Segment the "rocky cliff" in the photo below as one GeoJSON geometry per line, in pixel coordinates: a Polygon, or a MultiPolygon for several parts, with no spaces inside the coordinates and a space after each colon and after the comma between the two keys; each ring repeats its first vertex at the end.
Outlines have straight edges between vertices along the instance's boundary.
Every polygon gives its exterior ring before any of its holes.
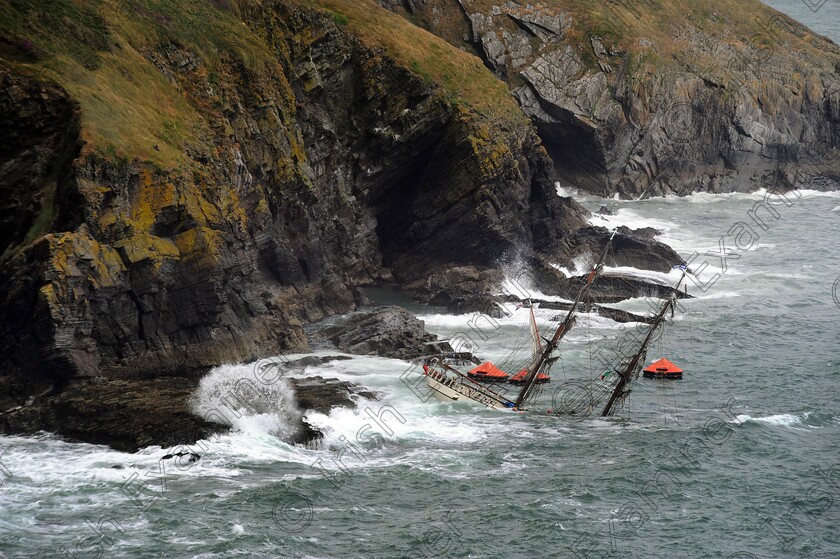
{"type": "MultiPolygon", "coordinates": [[[[739,121],[747,136],[785,129],[788,136],[764,149],[730,134],[724,116],[740,104],[709,77],[680,90],[694,101],[694,88],[721,105],[703,118],[723,120],[708,129],[702,154],[694,137],[682,140],[686,167],[669,151],[677,144],[661,124],[668,99],[673,61],[638,63],[638,49],[574,34],[578,20],[540,5],[512,14],[517,5],[454,4],[439,0],[394,5],[453,43],[466,38],[481,60],[369,0],[185,0],[176,3],[153,0],[16,0],[0,5],[0,363],[0,432],[50,429],[71,437],[129,448],[197,439],[218,427],[189,414],[188,397],[208,367],[308,348],[302,325],[363,304],[361,287],[388,278],[462,310],[481,302],[468,297],[497,293],[506,266],[521,262],[541,289],[576,289],[550,266],[600,246],[608,232],[586,226],[586,210],[555,192],[555,167],[594,191],[687,190],[737,170],[725,161],[734,153],[765,160],[797,133],[812,147],[833,132],[837,114],[823,92],[835,68],[826,66],[834,47],[818,37],[796,39],[812,50],[786,55],[803,73],[789,78],[808,87],[783,94],[773,87],[756,101],[762,114],[739,121]],[[520,80],[530,69],[551,79],[520,80]],[[810,126],[817,113],[830,116],[822,126],[810,126]],[[566,87],[560,74],[580,66],[566,87]],[[565,62],[556,57],[583,48],[565,62]]],[[[680,258],[655,242],[627,232],[616,236],[617,261],[666,270],[680,258]]],[[[710,189],[733,187],[722,179],[710,189]]]]}
{"type": "Polygon", "coordinates": [[[756,0],[732,3],[709,0],[613,0],[595,3],[578,0],[510,1],[476,0],[384,0],[380,3],[461,48],[482,58],[488,68],[507,83],[524,112],[531,117],[563,180],[596,194],[632,197],[673,193],[745,191],[805,184],[825,188],[838,188],[840,170],[840,47],[756,0]]]}
{"type": "MultiPolygon", "coordinates": [[[[543,253],[584,224],[585,210],[555,195],[553,167],[534,130],[501,83],[479,61],[370,2],[245,2],[192,0],[177,4],[128,0],[112,3],[36,0],[3,4],[0,49],[0,231],[0,406],[2,430],[61,429],[54,412],[69,392],[114,406],[159,410],[158,423],[185,424],[186,439],[206,432],[206,424],[184,420],[184,394],[208,366],[307,348],[301,324],[354,308],[363,299],[357,287],[376,281],[385,272],[405,282],[456,264],[492,268],[508,253],[531,251],[536,239],[543,253]],[[151,400],[162,394],[173,396],[162,406],[151,400]]],[[[94,406],[74,406],[80,412],[66,435],[103,442],[94,406]]],[[[153,429],[146,442],[171,440],[153,429]]]]}

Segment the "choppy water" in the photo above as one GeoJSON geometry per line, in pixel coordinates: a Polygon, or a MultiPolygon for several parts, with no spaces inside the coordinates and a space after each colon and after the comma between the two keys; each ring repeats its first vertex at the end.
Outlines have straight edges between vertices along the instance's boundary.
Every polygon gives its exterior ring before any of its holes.
{"type": "Polygon", "coordinates": [[[836,43],[840,43],[840,0],[761,0],[766,4],[786,14],[817,32],[831,39],[836,43]]]}
{"type": "MultiPolygon", "coordinates": [[[[780,201],[751,249],[737,250],[730,236],[723,240],[740,258],[729,257],[727,271],[705,293],[690,283],[690,299],[648,357],[667,356],[687,370],[684,382],[638,381],[621,418],[568,420],[421,401],[400,378],[410,363],[365,356],[309,368],[301,374],[344,378],[375,389],[383,400],[361,403],[360,411],[336,410],[329,415],[310,414],[310,419],[327,433],[328,448],[313,450],[291,447],[276,439],[288,421],[287,412],[272,408],[242,416],[233,433],[202,443],[198,463],[158,465],[166,449],[148,448],[134,456],[91,445],[70,444],[51,438],[1,437],[0,554],[5,557],[307,557],[320,558],[421,557],[840,557],[840,454],[840,362],[837,339],[840,310],[831,293],[840,272],[837,247],[840,193],[806,192],[788,206],[780,201]]],[[[762,193],[606,202],[615,214],[606,225],[656,226],[681,253],[719,251],[719,239],[762,197],[762,193]]],[[[554,384],[598,368],[590,363],[591,350],[613,345],[621,334],[618,323],[584,316],[569,336],[554,384]]],[[[488,332],[497,334],[479,342],[479,353],[502,361],[526,332],[526,311],[519,310],[488,332]]],[[[211,405],[224,383],[253,374],[251,366],[233,365],[217,369],[208,381],[202,405],[211,405]]],[[[470,331],[468,319],[422,310],[427,327],[444,336],[470,331]]],[[[707,283],[720,260],[705,255],[711,265],[699,280],[707,283]]],[[[627,310],[645,310],[644,300],[625,302],[627,310]]],[[[286,387],[273,388],[278,402],[289,399],[286,387]]],[[[584,204],[595,210],[603,200],[583,197],[584,204]]],[[[553,312],[537,311],[543,328],[553,312]]],[[[542,405],[551,406],[551,389],[542,394],[542,405]]]]}

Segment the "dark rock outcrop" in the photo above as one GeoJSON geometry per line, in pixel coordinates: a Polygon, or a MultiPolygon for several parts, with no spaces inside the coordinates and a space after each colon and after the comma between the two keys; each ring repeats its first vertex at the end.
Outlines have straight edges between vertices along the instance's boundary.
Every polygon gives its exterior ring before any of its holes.
{"type": "Polygon", "coordinates": [[[492,307],[492,299],[486,298],[497,293],[504,278],[504,272],[496,268],[487,268],[471,266],[460,266],[444,270],[434,269],[424,278],[406,284],[405,288],[413,291],[416,301],[435,306],[445,306],[450,312],[463,313],[477,310],[488,313],[487,308],[492,307]]]}
{"type": "Polygon", "coordinates": [[[437,340],[437,336],[425,332],[424,323],[404,309],[394,306],[377,308],[372,311],[353,314],[338,324],[330,326],[320,331],[315,335],[328,339],[340,349],[352,353],[363,355],[375,355],[403,359],[410,359],[429,354],[429,343],[437,340]]]}
{"type": "Polygon", "coordinates": [[[53,395],[42,395],[23,405],[0,414],[0,428],[4,433],[35,432],[41,430],[51,431],[71,440],[108,445],[118,450],[132,452],[150,445],[159,445],[166,448],[181,444],[189,444],[227,430],[228,426],[211,423],[192,413],[188,402],[197,385],[197,378],[163,377],[149,380],[95,379],[73,382],[53,395]]]}
{"type": "MultiPolygon", "coordinates": [[[[147,380],[95,379],[73,382],[55,393],[39,395],[25,404],[0,413],[0,433],[51,431],[69,440],[108,445],[118,450],[132,453],[151,444],[167,448],[187,445],[229,430],[231,424],[206,420],[192,412],[190,403],[198,384],[198,377],[161,377],[147,380]]],[[[294,391],[296,407],[302,412],[312,410],[327,414],[334,407],[356,407],[355,395],[376,400],[374,394],[348,382],[316,376],[302,379],[294,378],[288,380],[294,391]]],[[[300,415],[291,430],[294,434],[287,442],[303,445],[322,436],[300,415]]],[[[218,419],[218,413],[207,419],[218,419]]]]}
{"type": "MultiPolygon", "coordinates": [[[[613,239],[611,249],[606,261],[607,266],[625,266],[645,270],[668,272],[676,265],[684,264],[684,260],[672,249],[663,243],[655,241],[656,230],[649,228],[637,230],[631,230],[625,227],[619,227],[613,239]]],[[[589,255],[594,263],[612,232],[601,227],[589,226],[575,231],[567,240],[562,252],[560,261],[570,262],[582,255],[589,255]]]]}
{"type": "Polygon", "coordinates": [[[292,378],[290,382],[295,391],[296,400],[299,408],[306,411],[310,410],[325,414],[335,407],[356,408],[356,402],[352,396],[357,396],[372,400],[377,399],[376,395],[349,382],[335,379],[328,379],[318,376],[303,378],[292,378]]]}

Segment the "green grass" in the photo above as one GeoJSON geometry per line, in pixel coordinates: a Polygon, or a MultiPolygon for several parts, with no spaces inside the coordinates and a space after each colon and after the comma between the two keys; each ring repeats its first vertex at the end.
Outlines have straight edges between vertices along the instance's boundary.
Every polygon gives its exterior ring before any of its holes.
{"type": "Polygon", "coordinates": [[[235,13],[219,7],[225,4],[202,0],[9,0],[0,4],[0,34],[6,46],[0,53],[9,62],[26,65],[43,72],[67,89],[81,105],[83,134],[87,150],[152,161],[168,168],[181,163],[185,143],[202,124],[201,119],[174,85],[141,54],[168,42],[182,46],[201,57],[213,73],[222,67],[222,61],[232,59],[240,62],[253,71],[260,71],[272,57],[263,41],[250,32],[235,13]]]}
{"type": "Polygon", "coordinates": [[[513,100],[506,85],[490,73],[479,59],[450,45],[439,38],[415,26],[405,19],[382,8],[372,0],[297,0],[300,4],[321,9],[326,13],[339,13],[345,15],[348,20],[346,28],[371,46],[383,48],[394,59],[426,81],[439,84],[452,103],[483,116],[491,117],[499,122],[520,123],[526,122],[524,115],[513,100]]]}
{"type": "Polygon", "coordinates": [[[345,15],[341,13],[330,10],[326,10],[331,16],[336,25],[340,27],[346,26],[349,22],[349,18],[345,15]]]}
{"type": "MultiPolygon", "coordinates": [[[[0,5],[0,56],[10,62],[40,70],[66,88],[81,105],[85,149],[122,158],[141,158],[169,168],[182,163],[185,144],[205,124],[186,98],[148,59],[149,52],[168,42],[198,54],[211,83],[224,82],[225,61],[236,60],[255,73],[277,61],[264,40],[245,26],[237,10],[255,8],[236,1],[220,2],[213,0],[7,0],[0,5]]],[[[372,0],[295,0],[300,4],[324,11],[338,27],[345,29],[372,47],[380,49],[431,85],[436,83],[453,104],[482,117],[489,117],[499,123],[527,123],[525,118],[512,99],[506,85],[494,77],[476,57],[459,50],[384,9],[372,0]]]]}

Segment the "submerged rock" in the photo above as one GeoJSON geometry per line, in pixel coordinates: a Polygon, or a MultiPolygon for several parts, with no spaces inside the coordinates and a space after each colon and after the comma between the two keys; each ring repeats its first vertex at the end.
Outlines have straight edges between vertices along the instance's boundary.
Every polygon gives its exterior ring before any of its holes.
{"type": "Polygon", "coordinates": [[[198,454],[193,452],[176,452],[178,453],[167,454],[162,457],[161,460],[168,460],[178,458],[187,458],[183,461],[179,461],[179,463],[190,463],[197,462],[202,456],[198,454]]]}
{"type": "MultiPolygon", "coordinates": [[[[333,408],[338,407],[355,408],[357,404],[354,396],[361,397],[371,400],[379,399],[375,394],[350,382],[316,376],[312,377],[290,379],[290,383],[294,390],[297,407],[302,411],[314,411],[328,415],[333,408]]],[[[306,445],[321,439],[323,435],[318,429],[314,427],[302,416],[295,434],[289,442],[295,444],[306,445]]]]}

